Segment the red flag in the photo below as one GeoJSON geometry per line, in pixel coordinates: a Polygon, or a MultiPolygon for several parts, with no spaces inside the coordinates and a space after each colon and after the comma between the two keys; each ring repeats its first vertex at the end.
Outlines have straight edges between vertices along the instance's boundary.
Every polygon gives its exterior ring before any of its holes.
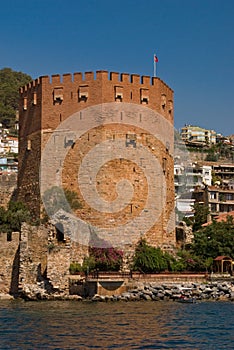
{"type": "Polygon", "coordinates": [[[158,58],[155,54],[154,57],[154,62],[158,62],[158,58]]]}

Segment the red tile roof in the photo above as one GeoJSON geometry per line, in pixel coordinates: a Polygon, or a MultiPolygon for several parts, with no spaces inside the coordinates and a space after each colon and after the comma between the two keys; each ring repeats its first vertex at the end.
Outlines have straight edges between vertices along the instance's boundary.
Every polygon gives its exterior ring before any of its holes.
{"type": "MultiPolygon", "coordinates": [[[[229,211],[231,212],[227,212],[221,213],[217,216],[214,217],[215,221],[218,222],[224,222],[222,221],[226,222],[228,217],[228,216],[232,216],[234,220],[234,211],[229,211]]],[[[210,221],[202,225],[204,227],[208,226],[213,223],[211,222],[213,221],[210,221]]]]}
{"type": "Polygon", "coordinates": [[[230,257],[226,256],[219,256],[214,259],[216,261],[220,261],[225,259],[232,260],[230,257]]]}

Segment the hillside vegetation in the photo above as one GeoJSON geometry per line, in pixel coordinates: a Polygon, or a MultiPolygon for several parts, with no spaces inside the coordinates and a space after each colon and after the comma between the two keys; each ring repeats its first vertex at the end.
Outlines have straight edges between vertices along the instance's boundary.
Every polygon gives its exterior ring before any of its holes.
{"type": "Polygon", "coordinates": [[[2,123],[4,128],[13,128],[15,123],[16,111],[18,109],[19,93],[19,88],[27,84],[32,80],[31,76],[21,72],[14,71],[10,68],[4,68],[0,70],[0,123],[2,123]]]}

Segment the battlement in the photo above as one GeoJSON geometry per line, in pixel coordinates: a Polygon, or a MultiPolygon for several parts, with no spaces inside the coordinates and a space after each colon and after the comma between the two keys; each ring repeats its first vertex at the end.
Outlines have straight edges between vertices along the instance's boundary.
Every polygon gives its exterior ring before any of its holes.
{"type": "Polygon", "coordinates": [[[0,236],[0,240],[1,246],[5,248],[7,244],[8,245],[10,246],[12,245],[19,244],[20,238],[20,234],[19,232],[15,232],[9,233],[4,232],[2,233],[1,231],[0,236]]]}
{"type": "Polygon", "coordinates": [[[158,77],[142,76],[135,74],[123,73],[113,72],[109,72],[104,70],[100,70],[95,72],[81,72],[69,73],[61,75],[57,74],[50,76],[42,76],[34,80],[20,89],[21,94],[29,91],[30,90],[35,90],[41,85],[65,85],[69,83],[80,84],[91,83],[92,81],[99,82],[109,81],[115,83],[123,85],[125,84],[129,84],[149,86],[154,86],[158,84],[162,84],[173,93],[173,90],[158,77]]]}

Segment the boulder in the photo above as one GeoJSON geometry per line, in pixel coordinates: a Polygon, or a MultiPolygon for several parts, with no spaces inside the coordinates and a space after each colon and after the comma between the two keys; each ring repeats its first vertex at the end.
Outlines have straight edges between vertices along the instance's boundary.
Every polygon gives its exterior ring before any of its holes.
{"type": "Polygon", "coordinates": [[[12,296],[13,295],[3,293],[0,293],[0,300],[11,300],[15,298],[12,296]]]}
{"type": "Polygon", "coordinates": [[[147,301],[152,300],[151,296],[148,294],[143,294],[142,298],[147,301]]]}

